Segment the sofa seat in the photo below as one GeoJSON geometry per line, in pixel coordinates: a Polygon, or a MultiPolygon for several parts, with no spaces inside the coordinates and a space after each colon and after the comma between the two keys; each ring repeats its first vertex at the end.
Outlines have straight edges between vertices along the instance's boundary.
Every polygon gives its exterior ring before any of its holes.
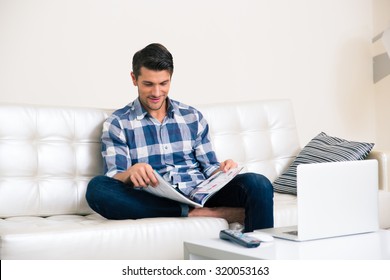
{"type": "Polygon", "coordinates": [[[86,216],[74,215],[58,215],[45,218],[41,217],[15,217],[0,220],[1,234],[1,259],[125,259],[183,259],[183,247],[179,240],[198,238],[215,238],[217,232],[228,227],[227,223],[224,219],[206,218],[160,218],[120,221],[108,220],[97,214],[91,214],[86,216]]]}
{"type": "Polygon", "coordinates": [[[274,227],[281,227],[297,225],[298,222],[297,217],[297,197],[294,195],[284,194],[278,193],[274,193],[274,227]]]}
{"type": "MultiPolygon", "coordinates": [[[[183,259],[183,246],[176,240],[183,240],[209,238],[217,238],[220,230],[230,227],[224,219],[202,217],[196,218],[159,218],[118,221],[105,219],[97,213],[86,215],[55,215],[47,217],[21,216],[0,219],[1,239],[1,251],[0,259],[106,259],[150,259],[152,255],[154,259],[183,259]],[[169,246],[169,250],[164,249],[169,246]]],[[[275,199],[278,203],[275,216],[276,225],[296,225],[296,197],[292,195],[280,194],[275,193],[275,199]]]]}

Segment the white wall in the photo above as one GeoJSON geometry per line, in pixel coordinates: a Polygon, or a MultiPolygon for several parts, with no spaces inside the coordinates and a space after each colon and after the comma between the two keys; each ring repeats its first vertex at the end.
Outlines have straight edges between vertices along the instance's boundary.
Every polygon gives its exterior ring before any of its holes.
{"type": "Polygon", "coordinates": [[[373,35],[372,0],[196,0],[191,1],[175,0],[66,0],[0,0],[0,102],[14,102],[111,108],[121,107],[136,97],[136,91],[131,84],[129,73],[133,53],[151,42],[161,42],[174,54],[175,67],[171,97],[190,104],[258,99],[288,98],[293,101],[302,145],[322,130],[336,136],[357,140],[375,141],[375,102],[372,78],[372,64],[371,41],[373,35]]]}

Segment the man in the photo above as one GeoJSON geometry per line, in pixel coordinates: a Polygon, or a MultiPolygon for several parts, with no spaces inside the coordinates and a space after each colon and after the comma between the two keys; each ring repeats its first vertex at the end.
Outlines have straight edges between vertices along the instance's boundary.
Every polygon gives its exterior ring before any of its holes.
{"type": "Polygon", "coordinates": [[[90,207],[108,219],[134,219],[152,217],[204,216],[225,218],[229,222],[238,222],[244,224],[244,230],[248,232],[256,229],[273,227],[273,188],[268,179],[262,175],[251,173],[239,174],[207,202],[204,208],[193,208],[175,201],[155,196],[142,190],[142,188],[156,187],[157,181],[152,170],[156,170],[170,183],[177,186],[182,193],[187,194],[198,184],[219,170],[225,172],[238,165],[230,159],[218,163],[209,138],[208,125],[201,113],[194,108],[168,98],[174,66],[171,53],[161,44],[150,44],[133,56],[133,71],[131,75],[133,83],[138,89],[138,98],[123,108],[116,111],[103,124],[102,149],[106,176],[98,176],[92,179],[88,186],[86,197],[90,207]]]}

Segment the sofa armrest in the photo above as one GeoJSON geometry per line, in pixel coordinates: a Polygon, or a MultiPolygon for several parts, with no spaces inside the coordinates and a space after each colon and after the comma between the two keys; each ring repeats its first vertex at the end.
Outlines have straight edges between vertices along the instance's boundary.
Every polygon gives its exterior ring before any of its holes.
{"type": "Polygon", "coordinates": [[[372,151],[371,151],[367,158],[368,159],[376,159],[378,162],[378,179],[379,189],[385,191],[390,192],[390,183],[389,179],[390,173],[390,151],[382,151],[374,150],[372,151]]]}

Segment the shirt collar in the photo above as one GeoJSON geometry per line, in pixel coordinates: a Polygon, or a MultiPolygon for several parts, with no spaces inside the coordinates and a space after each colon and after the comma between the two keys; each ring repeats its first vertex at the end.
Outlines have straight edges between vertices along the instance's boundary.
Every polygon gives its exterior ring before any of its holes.
{"type": "MultiPolygon", "coordinates": [[[[136,115],[137,120],[142,120],[148,113],[141,104],[138,97],[133,102],[131,106],[131,110],[134,110],[136,115]]],[[[167,114],[168,118],[173,118],[175,110],[176,110],[176,105],[171,99],[167,97],[167,101],[168,105],[167,114]]]]}

